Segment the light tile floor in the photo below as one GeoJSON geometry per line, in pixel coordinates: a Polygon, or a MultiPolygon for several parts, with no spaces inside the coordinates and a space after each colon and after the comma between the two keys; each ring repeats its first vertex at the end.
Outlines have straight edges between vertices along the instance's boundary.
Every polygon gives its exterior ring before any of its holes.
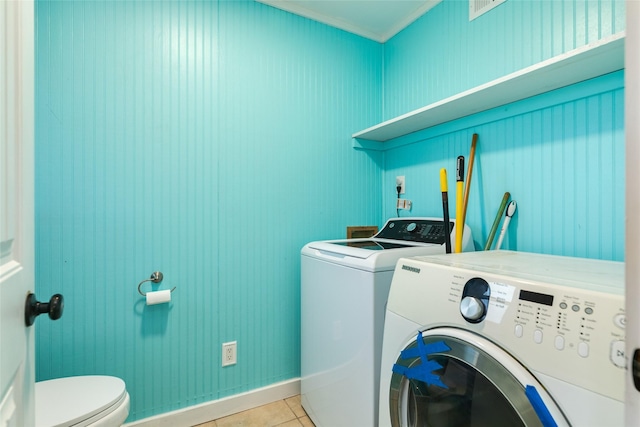
{"type": "Polygon", "coordinates": [[[301,427],[314,427],[314,425],[306,413],[300,402],[300,396],[298,395],[287,399],[278,401],[212,421],[196,426],[197,427],[301,427]]]}

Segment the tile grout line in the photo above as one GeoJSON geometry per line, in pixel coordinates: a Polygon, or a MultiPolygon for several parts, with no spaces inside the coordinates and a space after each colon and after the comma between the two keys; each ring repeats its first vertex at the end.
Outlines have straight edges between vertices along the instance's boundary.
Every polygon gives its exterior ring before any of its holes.
{"type": "MultiPolygon", "coordinates": [[[[239,425],[236,423],[240,422],[242,426],[247,420],[251,425],[255,425],[256,420],[251,418],[256,416],[255,414],[262,410],[261,408],[281,402],[287,410],[287,412],[293,415],[293,418],[285,421],[284,420],[278,424],[270,424],[269,422],[265,422],[263,427],[273,427],[284,426],[297,421],[296,426],[305,427],[314,427],[313,423],[300,403],[300,396],[298,395],[246,410],[235,414],[220,418],[195,426],[196,427],[218,427],[220,421],[233,417],[234,419],[233,425],[239,425]],[[245,413],[244,417],[239,415],[245,413]]],[[[227,425],[226,421],[223,425],[227,425]]]]}

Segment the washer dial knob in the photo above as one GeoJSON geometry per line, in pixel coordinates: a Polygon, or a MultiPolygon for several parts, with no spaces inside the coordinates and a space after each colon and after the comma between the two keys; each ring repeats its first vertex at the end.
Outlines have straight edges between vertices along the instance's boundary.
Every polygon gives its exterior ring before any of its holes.
{"type": "Polygon", "coordinates": [[[462,315],[466,320],[471,322],[475,322],[484,317],[486,312],[485,307],[481,300],[475,297],[470,296],[466,296],[461,300],[460,307],[460,311],[462,315]]]}
{"type": "Polygon", "coordinates": [[[412,222],[413,223],[408,224],[407,229],[408,232],[412,232],[416,231],[417,227],[417,224],[412,222]]]}
{"type": "Polygon", "coordinates": [[[477,277],[469,280],[465,285],[463,290],[459,308],[461,314],[466,321],[470,323],[480,323],[486,317],[489,305],[491,289],[487,281],[481,278],[477,277]]]}

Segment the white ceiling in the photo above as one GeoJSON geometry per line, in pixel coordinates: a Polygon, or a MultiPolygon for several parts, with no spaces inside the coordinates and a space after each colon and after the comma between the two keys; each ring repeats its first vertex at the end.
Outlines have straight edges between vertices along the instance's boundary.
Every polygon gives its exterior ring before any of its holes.
{"type": "Polygon", "coordinates": [[[442,0],[255,0],[262,3],[330,25],[361,36],[380,42],[385,42],[440,2],[442,0]]]}

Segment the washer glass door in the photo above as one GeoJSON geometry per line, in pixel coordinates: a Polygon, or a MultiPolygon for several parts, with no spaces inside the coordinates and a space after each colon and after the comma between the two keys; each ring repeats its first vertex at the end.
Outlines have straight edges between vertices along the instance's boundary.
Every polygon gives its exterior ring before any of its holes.
{"type": "Polygon", "coordinates": [[[417,339],[407,345],[394,366],[390,389],[390,411],[392,426],[441,427],[501,427],[570,425],[545,390],[526,369],[503,350],[492,343],[471,333],[451,328],[440,328],[422,332],[422,346],[417,339]],[[433,371],[423,369],[426,361],[433,367],[433,371]]]}

